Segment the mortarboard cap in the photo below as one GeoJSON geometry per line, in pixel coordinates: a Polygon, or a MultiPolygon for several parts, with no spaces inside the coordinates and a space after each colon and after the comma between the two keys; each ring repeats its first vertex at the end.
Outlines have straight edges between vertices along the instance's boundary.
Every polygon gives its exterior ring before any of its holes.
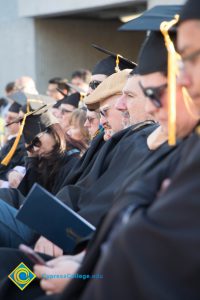
{"type": "Polygon", "coordinates": [[[12,100],[13,102],[10,106],[8,110],[10,112],[19,113],[20,110],[22,106],[26,104],[26,98],[24,97],[19,97],[19,94],[24,94],[21,92],[15,92],[17,93],[13,93],[8,96],[8,98],[12,100]]]}
{"type": "Polygon", "coordinates": [[[16,102],[13,102],[10,106],[8,110],[9,112],[18,113],[19,113],[20,110],[22,106],[16,102]]]}
{"type": "Polygon", "coordinates": [[[30,144],[35,137],[40,133],[45,131],[48,127],[54,124],[57,124],[58,122],[57,117],[56,119],[50,111],[48,111],[48,106],[46,106],[34,111],[28,114],[28,115],[26,118],[25,124],[23,130],[23,134],[25,141],[25,143],[30,144]]]}
{"type": "MultiPolygon", "coordinates": [[[[31,110],[34,110],[40,107],[44,104],[49,105],[53,105],[57,102],[52,98],[50,97],[45,95],[35,94],[31,94],[20,91],[17,92],[10,95],[9,94],[9,98],[15,102],[10,106],[12,107],[16,102],[19,106],[19,108],[18,113],[22,106],[25,107],[25,105],[29,104],[31,106],[31,110]]],[[[10,112],[10,109],[9,110],[10,112]]]]}
{"type": "Polygon", "coordinates": [[[98,62],[95,66],[92,72],[92,75],[101,74],[108,76],[112,75],[114,73],[119,70],[129,69],[133,69],[136,67],[136,63],[133,62],[124,57],[119,54],[114,53],[106,49],[96,45],[92,44],[93,47],[101,52],[105,53],[105,54],[109,55],[108,57],[98,62]]]}
{"type": "Polygon", "coordinates": [[[21,122],[21,124],[18,133],[12,146],[10,150],[1,162],[1,164],[7,166],[12,158],[16,150],[20,139],[24,129],[25,123],[26,125],[26,120],[28,116],[33,114],[34,113],[35,113],[43,108],[46,108],[47,110],[47,106],[45,105],[44,105],[38,109],[33,111],[34,112],[27,112],[25,113],[23,118],[17,118],[12,122],[6,125],[7,126],[11,125],[13,123],[17,123],[21,122]]]}
{"type": "MultiPolygon", "coordinates": [[[[137,72],[141,75],[145,75],[156,72],[163,72],[167,74],[167,66],[168,56],[163,35],[159,32],[155,31],[151,31],[149,35],[146,38],[143,44],[139,53],[138,62],[137,72]]],[[[175,33],[171,34],[171,38],[173,35],[173,39],[175,39],[175,33]]]]}
{"type": "Polygon", "coordinates": [[[196,20],[200,19],[200,1],[198,0],[188,0],[183,7],[180,13],[180,22],[192,19],[196,20]]]}
{"type": "MultiPolygon", "coordinates": [[[[145,11],[142,15],[128,22],[120,27],[119,30],[126,31],[134,31],[132,30],[139,31],[146,31],[150,30],[159,31],[160,29],[160,24],[164,21],[170,21],[174,16],[174,15],[178,14],[183,6],[181,5],[163,5],[159,6],[156,6],[150,9],[145,11]]],[[[172,31],[173,29],[169,30],[172,31]]]]}
{"type": "Polygon", "coordinates": [[[73,94],[69,95],[71,96],[66,96],[61,100],[59,101],[61,105],[62,104],[69,104],[75,107],[76,108],[78,108],[79,104],[80,99],[81,101],[81,97],[80,93],[75,93],[73,94]]]}

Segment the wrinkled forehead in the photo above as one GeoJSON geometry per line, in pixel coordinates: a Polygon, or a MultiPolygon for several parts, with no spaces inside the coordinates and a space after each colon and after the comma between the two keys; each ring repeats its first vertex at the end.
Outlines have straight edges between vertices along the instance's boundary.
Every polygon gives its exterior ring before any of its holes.
{"type": "Polygon", "coordinates": [[[106,110],[106,109],[111,107],[115,105],[116,101],[119,99],[122,94],[122,92],[120,93],[118,93],[110,96],[100,102],[100,109],[102,110],[106,110]]]}

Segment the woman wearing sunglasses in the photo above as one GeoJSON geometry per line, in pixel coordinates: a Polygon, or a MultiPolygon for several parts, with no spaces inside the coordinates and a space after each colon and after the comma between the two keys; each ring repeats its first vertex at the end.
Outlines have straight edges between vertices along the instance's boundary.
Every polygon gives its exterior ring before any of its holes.
{"type": "Polygon", "coordinates": [[[28,156],[26,160],[26,174],[23,179],[18,188],[23,195],[27,195],[30,189],[35,182],[39,183],[42,186],[55,195],[57,193],[66,175],[77,161],[78,150],[71,144],[67,141],[64,133],[56,118],[45,109],[41,112],[33,113],[27,117],[23,131],[28,156]]]}

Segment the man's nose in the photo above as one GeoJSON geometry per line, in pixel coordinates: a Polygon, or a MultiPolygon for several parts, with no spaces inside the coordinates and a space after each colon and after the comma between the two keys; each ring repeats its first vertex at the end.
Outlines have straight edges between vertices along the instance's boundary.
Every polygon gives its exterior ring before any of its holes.
{"type": "Polygon", "coordinates": [[[126,100],[125,99],[125,95],[121,95],[123,96],[119,97],[117,101],[116,100],[115,108],[118,110],[123,111],[127,110],[126,100]]]}

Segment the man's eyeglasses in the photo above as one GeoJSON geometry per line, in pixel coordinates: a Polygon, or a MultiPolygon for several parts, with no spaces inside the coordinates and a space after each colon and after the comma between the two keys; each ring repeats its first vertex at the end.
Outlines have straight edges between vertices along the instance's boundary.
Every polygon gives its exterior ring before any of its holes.
{"type": "Polygon", "coordinates": [[[110,106],[106,106],[108,107],[100,108],[99,113],[100,111],[100,116],[102,116],[106,118],[107,114],[107,111],[112,107],[110,106]]]}
{"type": "Polygon", "coordinates": [[[139,81],[139,86],[140,86],[145,96],[149,98],[149,99],[157,108],[161,108],[162,106],[162,104],[160,100],[164,91],[165,91],[168,85],[166,84],[168,83],[159,86],[157,87],[146,87],[148,88],[143,87],[142,83],[140,82],[139,81]]]}
{"type": "Polygon", "coordinates": [[[89,87],[94,90],[100,85],[102,81],[94,80],[89,83],[89,87]]]}

